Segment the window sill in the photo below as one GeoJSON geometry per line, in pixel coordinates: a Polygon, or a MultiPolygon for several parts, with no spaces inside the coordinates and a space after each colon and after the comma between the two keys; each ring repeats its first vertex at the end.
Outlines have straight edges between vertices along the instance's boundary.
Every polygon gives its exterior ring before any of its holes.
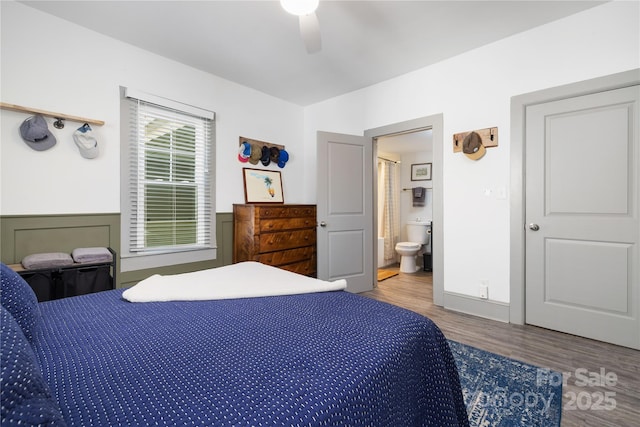
{"type": "Polygon", "coordinates": [[[199,250],[176,252],[148,255],[139,255],[121,256],[120,271],[125,272],[175,265],[204,261],[215,260],[217,256],[217,248],[208,248],[199,250]]]}

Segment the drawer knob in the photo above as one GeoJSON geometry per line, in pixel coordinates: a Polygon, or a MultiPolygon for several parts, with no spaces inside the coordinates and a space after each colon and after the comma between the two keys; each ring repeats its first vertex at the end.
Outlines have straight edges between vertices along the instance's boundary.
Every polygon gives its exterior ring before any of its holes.
{"type": "Polygon", "coordinates": [[[327,225],[328,224],[324,221],[321,221],[320,224],[321,227],[326,227],[327,225]]]}

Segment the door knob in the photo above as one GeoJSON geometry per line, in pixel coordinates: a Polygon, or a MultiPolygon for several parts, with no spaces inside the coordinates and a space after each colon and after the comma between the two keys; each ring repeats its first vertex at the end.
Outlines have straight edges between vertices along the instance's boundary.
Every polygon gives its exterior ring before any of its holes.
{"type": "Polygon", "coordinates": [[[530,230],[534,231],[538,231],[540,229],[539,225],[534,223],[530,223],[528,227],[529,227],[530,230]]]}
{"type": "Polygon", "coordinates": [[[327,224],[325,223],[327,222],[321,221],[320,224],[321,227],[326,227],[327,224]]]}

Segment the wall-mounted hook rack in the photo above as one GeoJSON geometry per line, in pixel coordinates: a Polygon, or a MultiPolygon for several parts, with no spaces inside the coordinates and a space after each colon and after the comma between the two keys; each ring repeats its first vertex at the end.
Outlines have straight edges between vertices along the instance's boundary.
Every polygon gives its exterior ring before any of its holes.
{"type": "Polygon", "coordinates": [[[103,126],[105,122],[101,120],[92,119],[76,116],[53,112],[11,104],[3,102],[0,102],[0,108],[15,111],[34,114],[39,114],[50,117],[55,118],[54,127],[60,129],[64,127],[64,120],[69,120],[82,123],[87,123],[99,126],[103,126]]]}
{"type": "MultiPolygon", "coordinates": [[[[481,129],[473,131],[479,134],[482,140],[482,144],[485,148],[496,147],[498,146],[498,127],[492,127],[490,128],[481,129]]],[[[471,131],[464,132],[453,134],[453,152],[462,152],[462,145],[465,138],[471,131]]]]}
{"type": "Polygon", "coordinates": [[[247,142],[250,144],[257,144],[261,149],[263,146],[267,146],[268,148],[275,147],[279,149],[280,150],[284,150],[286,146],[277,144],[261,141],[240,136],[239,139],[239,145],[243,145],[243,142],[247,142]]]}

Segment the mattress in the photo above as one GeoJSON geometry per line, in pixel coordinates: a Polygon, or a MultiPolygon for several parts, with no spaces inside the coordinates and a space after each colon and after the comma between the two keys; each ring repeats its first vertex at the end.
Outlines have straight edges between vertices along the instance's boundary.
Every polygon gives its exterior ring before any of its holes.
{"type": "Polygon", "coordinates": [[[43,325],[34,337],[33,348],[45,379],[59,405],[66,423],[73,426],[144,425],[258,426],[327,425],[357,426],[444,426],[467,425],[467,417],[454,360],[443,334],[430,320],[413,312],[343,291],[229,300],[132,303],[123,300],[121,289],[40,303],[43,325]]]}

